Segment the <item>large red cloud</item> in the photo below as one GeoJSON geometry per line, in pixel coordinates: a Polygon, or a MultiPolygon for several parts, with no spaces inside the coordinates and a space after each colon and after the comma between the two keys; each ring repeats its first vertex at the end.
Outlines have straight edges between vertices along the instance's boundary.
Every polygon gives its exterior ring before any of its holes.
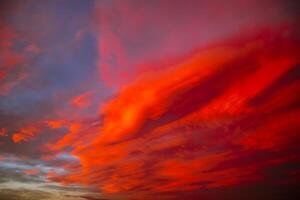
{"type": "Polygon", "coordinates": [[[88,129],[83,123],[69,125],[69,133],[56,143],[49,145],[55,150],[72,147],[72,154],[80,159],[80,166],[68,174],[48,176],[53,180],[65,183],[78,183],[96,186],[106,194],[122,194],[125,199],[145,199],[151,195],[156,195],[162,192],[183,191],[222,187],[257,182],[265,179],[264,169],[280,164],[299,161],[299,157],[291,150],[297,145],[299,125],[299,110],[296,105],[299,100],[299,85],[298,76],[291,76],[291,72],[299,73],[299,54],[298,41],[293,32],[293,26],[286,25],[277,29],[269,29],[239,40],[227,40],[208,48],[199,50],[173,65],[153,74],[147,73],[121,89],[118,95],[101,108],[102,125],[88,129]],[[245,164],[241,164],[245,157],[260,155],[255,151],[266,152],[274,152],[274,156],[270,156],[256,161],[252,160],[245,164]],[[283,156],[277,152],[286,152],[283,156]]]}

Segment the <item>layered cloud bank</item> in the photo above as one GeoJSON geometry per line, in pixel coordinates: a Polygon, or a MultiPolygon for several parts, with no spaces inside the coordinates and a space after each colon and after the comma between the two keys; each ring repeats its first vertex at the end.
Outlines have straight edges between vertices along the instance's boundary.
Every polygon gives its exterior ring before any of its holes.
{"type": "Polygon", "coordinates": [[[3,3],[4,12],[0,26],[1,31],[0,54],[0,174],[5,174],[0,180],[0,198],[31,199],[95,199],[122,199],[135,200],[158,199],[202,199],[206,200],[225,199],[286,199],[296,195],[296,187],[299,182],[299,126],[300,60],[298,17],[295,11],[297,5],[291,2],[279,1],[233,1],[225,3],[210,1],[172,1],[150,2],[128,1],[106,1],[92,2],[77,1],[71,6],[69,1],[39,3],[34,1],[3,3]],[[42,32],[24,25],[32,22],[38,27],[44,27],[42,32]],[[47,28],[46,24],[53,24],[53,29],[47,28]],[[20,195],[11,195],[20,190],[20,195]]]}

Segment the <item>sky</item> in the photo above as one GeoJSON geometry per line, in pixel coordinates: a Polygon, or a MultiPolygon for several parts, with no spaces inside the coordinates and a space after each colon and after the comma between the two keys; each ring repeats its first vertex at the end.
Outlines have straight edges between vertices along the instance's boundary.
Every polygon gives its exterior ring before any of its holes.
{"type": "Polygon", "coordinates": [[[0,200],[166,200],[228,200],[237,199],[250,200],[257,199],[272,200],[295,199],[300,182],[300,31],[299,4],[292,0],[177,0],[146,1],[142,0],[25,0],[2,0],[0,4],[0,200]]]}

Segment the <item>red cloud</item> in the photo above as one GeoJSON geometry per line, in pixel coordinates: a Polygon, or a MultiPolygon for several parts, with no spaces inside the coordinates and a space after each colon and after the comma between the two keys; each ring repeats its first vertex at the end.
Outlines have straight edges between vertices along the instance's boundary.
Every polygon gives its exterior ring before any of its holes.
{"type": "Polygon", "coordinates": [[[84,108],[90,105],[92,101],[91,96],[94,93],[91,91],[87,92],[86,92],[74,98],[70,101],[70,104],[76,107],[80,108],[84,108]]]}
{"type": "MultiPolygon", "coordinates": [[[[281,31],[269,32],[274,38],[270,40],[268,34],[240,42],[236,45],[230,44],[199,51],[169,69],[162,70],[154,75],[144,76],[122,89],[118,95],[104,106],[101,111],[103,121],[101,126],[90,128],[83,122],[73,122],[68,124],[69,132],[61,139],[57,143],[49,145],[54,151],[67,147],[73,147],[72,154],[80,159],[80,167],[62,176],[58,174],[49,175],[50,179],[64,183],[79,183],[96,186],[108,194],[135,192],[132,198],[145,196],[144,190],[152,194],[169,191],[184,191],[205,188],[225,187],[240,184],[260,181],[264,179],[263,169],[277,164],[278,159],[272,157],[258,162],[252,161],[246,165],[237,164],[246,156],[250,156],[252,149],[263,151],[288,150],[288,145],[296,145],[292,142],[299,139],[296,133],[299,128],[297,124],[299,114],[298,110],[288,109],[298,98],[294,91],[300,90],[298,81],[293,80],[288,83],[280,83],[280,79],[296,68],[299,56],[294,38],[281,35],[281,31]],[[258,97],[267,99],[258,105],[258,97]],[[279,96],[286,93],[285,97],[279,96]],[[273,98],[267,98],[266,94],[273,98]]],[[[283,163],[295,161],[287,156],[283,163]]]]}
{"type": "Polygon", "coordinates": [[[42,51],[38,46],[34,44],[31,44],[27,46],[24,51],[29,53],[36,54],[40,54],[42,51]]]}
{"type": "Polygon", "coordinates": [[[1,128],[0,131],[0,136],[7,136],[7,129],[5,128],[1,128]]]}
{"type": "Polygon", "coordinates": [[[241,143],[246,148],[260,149],[264,149],[272,151],[277,151],[283,148],[288,148],[289,145],[295,141],[299,140],[299,136],[298,132],[300,128],[298,117],[300,113],[299,108],[294,111],[288,112],[271,117],[265,120],[265,123],[260,126],[255,132],[246,134],[242,139],[239,139],[239,143],[241,143]]]}
{"type": "Polygon", "coordinates": [[[18,35],[15,30],[14,30],[8,25],[2,21],[0,23],[0,40],[1,38],[0,45],[0,95],[6,95],[17,85],[28,77],[29,73],[27,72],[20,66],[26,63],[26,57],[23,53],[17,52],[13,49],[13,45],[15,45],[18,40],[18,35]]]}
{"type": "Polygon", "coordinates": [[[95,13],[98,32],[98,42],[99,56],[98,63],[101,79],[110,86],[121,88],[123,84],[128,84],[141,74],[147,74],[154,71],[171,67],[168,64],[173,62],[199,47],[203,48],[218,41],[223,42],[227,37],[237,33],[243,35],[251,34],[257,29],[268,27],[277,19],[283,20],[287,18],[289,14],[283,9],[285,3],[281,1],[272,2],[272,7],[268,1],[246,1],[230,0],[227,6],[222,6],[212,1],[194,1],[190,4],[178,1],[174,2],[167,1],[157,2],[149,2],[141,4],[137,4],[132,1],[115,1],[104,3],[99,1],[96,5],[95,13]]]}
{"type": "Polygon", "coordinates": [[[3,80],[3,84],[1,85],[0,86],[0,95],[6,95],[17,85],[24,80],[27,79],[28,75],[28,73],[24,72],[20,73],[17,74],[13,76],[15,76],[14,79],[10,80],[6,81],[8,80],[3,80]]]}

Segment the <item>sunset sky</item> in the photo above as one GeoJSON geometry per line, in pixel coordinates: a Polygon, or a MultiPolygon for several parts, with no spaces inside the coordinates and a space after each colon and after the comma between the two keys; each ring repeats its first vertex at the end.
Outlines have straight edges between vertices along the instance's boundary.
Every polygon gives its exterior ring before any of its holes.
{"type": "Polygon", "coordinates": [[[300,185],[300,5],[292,0],[112,0],[1,0],[0,5],[0,200],[278,200],[295,199],[300,185]]]}

